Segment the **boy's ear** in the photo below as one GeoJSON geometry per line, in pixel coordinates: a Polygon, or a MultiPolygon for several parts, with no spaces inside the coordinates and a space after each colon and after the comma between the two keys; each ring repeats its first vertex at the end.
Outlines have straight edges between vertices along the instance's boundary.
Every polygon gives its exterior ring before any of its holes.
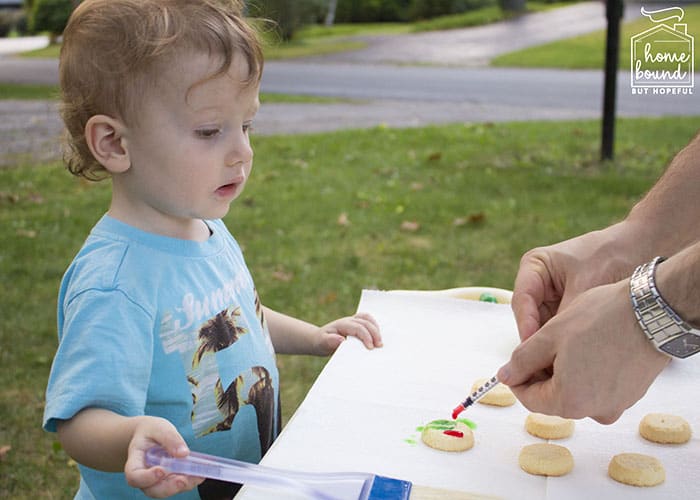
{"type": "Polygon", "coordinates": [[[125,138],[123,137],[124,127],[121,121],[105,115],[94,115],[87,122],[85,128],[85,135],[87,144],[91,152],[95,158],[105,169],[114,174],[118,173],[122,173],[129,169],[131,164],[125,138]]]}

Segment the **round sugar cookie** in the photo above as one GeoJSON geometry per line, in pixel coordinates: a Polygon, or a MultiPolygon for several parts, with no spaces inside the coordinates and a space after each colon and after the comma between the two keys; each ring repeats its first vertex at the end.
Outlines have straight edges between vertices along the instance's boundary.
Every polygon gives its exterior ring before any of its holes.
{"type": "MultiPolygon", "coordinates": [[[[505,407],[515,404],[516,399],[509,387],[504,384],[499,384],[492,389],[481,398],[478,403],[495,406],[505,407]]],[[[490,379],[486,378],[482,378],[475,381],[472,387],[472,392],[476,391],[482,385],[490,379]]]]}
{"type": "Polygon", "coordinates": [[[562,446],[549,443],[534,443],[536,444],[527,445],[522,448],[519,457],[519,465],[524,471],[534,475],[551,476],[562,476],[568,473],[573,469],[574,463],[573,457],[568,448],[562,446]]]}
{"type": "Polygon", "coordinates": [[[435,420],[425,425],[421,433],[421,440],[428,446],[432,448],[444,451],[465,451],[471,449],[474,444],[474,438],[472,430],[462,422],[451,420],[435,420]]]}
{"type": "Polygon", "coordinates": [[[545,439],[563,439],[571,436],[574,430],[574,421],[556,416],[552,416],[539,413],[530,413],[527,417],[525,423],[525,428],[529,434],[545,439]]]}
{"type": "Polygon", "coordinates": [[[665,471],[663,465],[657,458],[647,455],[635,453],[623,453],[614,456],[609,463],[608,472],[609,476],[616,481],[624,484],[636,486],[654,486],[665,482],[665,471]]]}
{"type": "Polygon", "coordinates": [[[682,417],[674,415],[659,413],[651,413],[644,416],[639,425],[639,432],[641,436],[650,441],[663,444],[681,444],[689,441],[692,434],[689,423],[682,417]]]}

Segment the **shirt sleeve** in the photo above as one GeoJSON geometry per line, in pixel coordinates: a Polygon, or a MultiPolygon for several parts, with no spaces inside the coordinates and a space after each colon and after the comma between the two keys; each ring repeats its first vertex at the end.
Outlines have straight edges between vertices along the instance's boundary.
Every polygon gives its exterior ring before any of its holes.
{"type": "Polygon", "coordinates": [[[126,416],[142,415],[144,411],[152,364],[154,319],[141,307],[118,289],[84,291],[64,305],[64,319],[60,334],[59,346],[52,366],[47,389],[43,426],[46,431],[55,432],[57,420],[67,420],[83,409],[90,407],[104,408],[126,416]]]}

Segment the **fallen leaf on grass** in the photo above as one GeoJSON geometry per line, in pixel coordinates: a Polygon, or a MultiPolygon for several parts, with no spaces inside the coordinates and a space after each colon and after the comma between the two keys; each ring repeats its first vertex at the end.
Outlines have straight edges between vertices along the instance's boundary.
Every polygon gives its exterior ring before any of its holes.
{"type": "Polygon", "coordinates": [[[0,447],[0,460],[4,460],[7,456],[12,448],[10,445],[3,445],[1,446],[0,447]]]}
{"type": "Polygon", "coordinates": [[[272,273],[272,277],[277,280],[283,282],[288,282],[292,280],[293,278],[293,273],[278,269],[272,273]]]}
{"type": "Polygon", "coordinates": [[[37,236],[37,232],[35,230],[21,229],[17,229],[16,233],[18,236],[22,236],[28,238],[34,238],[37,236]]]}
{"type": "Polygon", "coordinates": [[[409,232],[415,232],[419,230],[420,228],[420,224],[416,221],[403,221],[400,226],[401,230],[409,232]]]}
{"type": "Polygon", "coordinates": [[[0,201],[7,201],[14,204],[15,203],[19,202],[20,198],[18,194],[6,192],[2,191],[4,192],[0,192],[0,201]]]}
{"type": "Polygon", "coordinates": [[[427,156],[428,161],[437,161],[441,159],[442,155],[442,153],[440,152],[434,152],[427,156]]]}
{"type": "Polygon", "coordinates": [[[331,303],[336,302],[337,298],[337,293],[333,291],[330,291],[318,299],[318,303],[322,305],[330,304],[331,303]]]}
{"type": "Polygon", "coordinates": [[[36,192],[31,192],[27,197],[28,200],[33,203],[37,204],[41,204],[45,201],[44,200],[42,195],[36,192]]]}
{"type": "Polygon", "coordinates": [[[474,213],[469,215],[465,217],[459,217],[453,220],[453,226],[458,227],[468,224],[474,225],[479,224],[484,222],[486,217],[485,213],[481,212],[477,212],[479,213],[474,213]]]}
{"type": "Polygon", "coordinates": [[[471,224],[476,224],[481,223],[485,221],[486,216],[484,212],[477,212],[479,213],[474,213],[469,215],[468,218],[468,222],[471,224]]]}
{"type": "Polygon", "coordinates": [[[346,226],[350,225],[350,222],[347,213],[343,212],[339,216],[337,220],[337,224],[341,226],[346,226]]]}

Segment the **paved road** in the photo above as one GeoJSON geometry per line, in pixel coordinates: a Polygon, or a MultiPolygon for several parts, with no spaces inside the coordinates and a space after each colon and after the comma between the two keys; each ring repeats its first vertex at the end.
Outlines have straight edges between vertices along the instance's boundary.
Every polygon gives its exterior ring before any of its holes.
{"type": "MultiPolygon", "coordinates": [[[[594,1],[580,3],[543,12],[529,14],[511,20],[478,27],[441,31],[389,36],[367,37],[370,46],[361,50],[316,58],[324,61],[393,64],[417,64],[461,66],[487,66],[490,60],[498,55],[549,42],[604,29],[607,25],[605,14],[605,2],[594,1]]],[[[630,20],[641,16],[640,5],[627,1],[625,6],[624,19],[630,20]]],[[[647,9],[654,7],[645,3],[647,9]]]]}
{"type": "MultiPolygon", "coordinates": [[[[261,89],[266,92],[285,92],[297,94],[323,95],[372,101],[366,107],[378,106],[385,114],[384,121],[391,124],[400,117],[409,117],[408,122],[418,124],[431,122],[524,120],[531,119],[555,119],[599,116],[602,104],[603,88],[603,72],[598,70],[584,71],[498,68],[453,68],[327,63],[294,63],[278,62],[267,65],[261,89]],[[394,103],[388,110],[387,103],[394,103]]],[[[629,83],[629,72],[619,72],[618,77],[618,112],[622,116],[700,115],[700,100],[697,95],[633,95],[629,83]]],[[[376,124],[377,114],[370,110],[366,124],[376,124]]]]}
{"type": "MultiPolygon", "coordinates": [[[[600,28],[605,23],[601,3],[589,2],[526,17],[520,20],[473,29],[385,38],[374,40],[372,49],[299,61],[268,61],[261,88],[264,92],[321,95],[353,99],[355,101],[326,104],[294,104],[270,103],[263,106],[256,121],[256,131],[261,134],[314,132],[346,128],[363,128],[384,124],[391,126],[417,126],[436,123],[599,118],[602,105],[603,71],[578,71],[473,67],[486,53],[503,52],[518,46],[542,42],[542,36],[563,37],[570,33],[600,28]],[[379,64],[388,50],[392,54],[412,54],[417,57],[432,56],[449,66],[418,66],[379,64]],[[469,62],[464,59],[464,53],[474,56],[469,62]]],[[[17,157],[25,152],[39,150],[42,157],[57,155],[56,137],[62,128],[53,103],[0,101],[0,154],[0,166],[4,157],[17,157]]],[[[625,116],[700,115],[700,102],[697,95],[632,96],[628,72],[620,72],[618,80],[618,115],[625,116]]],[[[0,81],[55,83],[57,79],[57,61],[3,56],[0,49],[0,81]]]]}

